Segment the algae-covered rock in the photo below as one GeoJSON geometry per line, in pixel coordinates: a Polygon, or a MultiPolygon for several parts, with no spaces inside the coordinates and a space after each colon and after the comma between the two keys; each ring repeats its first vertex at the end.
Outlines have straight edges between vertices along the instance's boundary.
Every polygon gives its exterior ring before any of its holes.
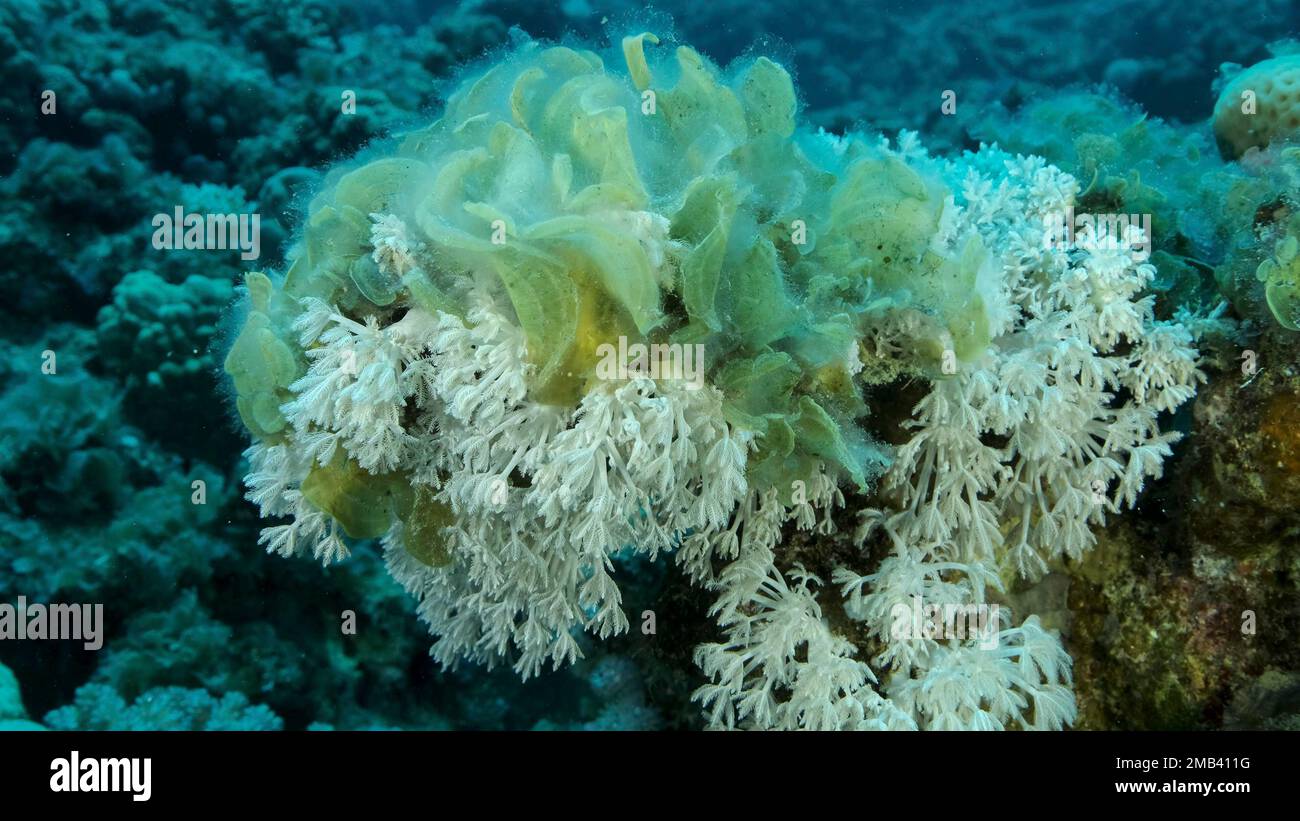
{"type": "Polygon", "coordinates": [[[1187,483],[1192,494],[1187,511],[1191,533],[1213,535],[1214,545],[1225,555],[1247,558],[1266,555],[1300,532],[1300,404],[1300,339],[1275,326],[1237,352],[1236,370],[1229,370],[1202,390],[1195,409],[1195,426],[1188,444],[1196,469],[1187,471],[1187,483]]]}
{"type": "Polygon", "coordinates": [[[1300,627],[1300,610],[1295,605],[1300,567],[1300,441],[1296,416],[1300,387],[1296,337],[1274,325],[1234,361],[1224,354],[1222,366],[1198,396],[1183,453],[1163,482],[1152,487],[1132,518],[1114,524],[1098,534],[1098,545],[1076,569],[1068,599],[1073,618],[1066,642],[1075,660],[1081,728],[1189,729],[1228,726],[1280,726],[1277,711],[1258,706],[1266,699],[1256,691],[1269,668],[1300,669],[1300,651],[1292,638],[1300,627]]]}
{"type": "Polygon", "coordinates": [[[1300,673],[1269,670],[1237,694],[1229,706],[1225,719],[1225,729],[1279,730],[1300,731],[1300,673]]]}

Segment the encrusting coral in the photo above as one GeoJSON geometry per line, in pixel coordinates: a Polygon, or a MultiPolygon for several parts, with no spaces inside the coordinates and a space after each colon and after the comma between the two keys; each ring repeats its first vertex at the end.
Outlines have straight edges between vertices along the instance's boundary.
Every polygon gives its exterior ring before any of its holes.
{"type": "Polygon", "coordinates": [[[1214,133],[1222,155],[1229,160],[1239,158],[1249,150],[1266,148],[1272,142],[1294,136],[1300,129],[1300,53],[1283,53],[1244,69],[1239,66],[1226,67],[1236,71],[1225,78],[1214,110],[1213,121],[1214,133]]]}
{"type": "Polygon", "coordinates": [[[1033,615],[1015,625],[1001,608],[981,635],[904,637],[889,627],[912,600],[977,609],[993,606],[1007,574],[1035,575],[1092,547],[1091,525],[1133,502],[1177,440],[1157,420],[1191,397],[1200,378],[1191,330],[1153,316],[1143,235],[1054,237],[1051,220],[1073,205],[1079,183],[1053,166],[988,147],[947,161],[929,157],[911,133],[890,142],[800,129],[794,82],[778,64],[757,56],[722,72],[695,51],[643,34],[623,38],[611,61],[591,51],[526,42],[456,91],[438,122],[369,151],[369,161],[334,169],[313,201],[284,277],[249,274],[245,325],[226,358],[240,416],[253,434],[247,494],[266,518],[289,518],[262,531],[269,551],[340,561],[354,539],[381,538],[390,573],[415,597],[441,663],[510,661],[524,679],[579,658],[578,630],[605,638],[629,629],[616,576],[622,557],[673,554],[690,580],[715,592],[722,641],[698,646],[695,659],[710,681],[696,692],[713,726],[804,728],[1061,728],[1075,718],[1069,655],[1033,615]],[[836,589],[780,555],[790,530],[833,532],[833,511],[851,499],[864,504],[860,565],[830,568],[845,612],[882,651],[869,664],[822,612],[836,589]],[[876,437],[865,399],[903,377],[931,385],[897,450],[876,437]],[[866,543],[883,537],[893,552],[872,572],[866,543]]]}

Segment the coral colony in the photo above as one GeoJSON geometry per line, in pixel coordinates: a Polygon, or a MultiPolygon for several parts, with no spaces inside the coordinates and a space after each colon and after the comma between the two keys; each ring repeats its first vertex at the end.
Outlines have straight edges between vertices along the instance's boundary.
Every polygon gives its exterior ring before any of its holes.
{"type": "MultiPolygon", "coordinates": [[[[1150,219],[1099,224],[1073,216],[1087,183],[1038,157],[987,146],[955,156],[931,156],[912,132],[887,140],[803,125],[792,78],[778,62],[756,55],[720,70],[692,48],[633,32],[605,54],[526,41],[462,81],[439,118],[334,167],[309,205],[285,271],[248,273],[239,331],[224,362],[249,434],[247,496],[269,521],[260,538],[269,551],[338,562],[355,540],[380,539],[389,573],[411,594],[440,664],[507,664],[524,680],[582,657],[581,632],[602,640],[630,630],[619,575],[633,557],[676,564],[675,583],[698,585],[714,599],[715,636],[693,650],[700,677],[694,697],[712,727],[803,728],[1060,729],[1076,721],[1071,657],[1037,615],[1010,607],[1006,586],[1087,554],[1107,516],[1133,506],[1146,481],[1158,477],[1180,435],[1161,425],[1203,383],[1196,343],[1214,317],[1190,312],[1159,320],[1153,308],[1150,219]],[[902,437],[884,438],[875,405],[905,382],[917,391],[902,437]],[[820,578],[809,571],[798,544],[847,530],[851,540],[820,578]]],[[[1290,234],[1264,272],[1279,312],[1292,311],[1300,255],[1290,234]]],[[[1222,143],[1233,151],[1250,137],[1224,126],[1222,143]]]]}

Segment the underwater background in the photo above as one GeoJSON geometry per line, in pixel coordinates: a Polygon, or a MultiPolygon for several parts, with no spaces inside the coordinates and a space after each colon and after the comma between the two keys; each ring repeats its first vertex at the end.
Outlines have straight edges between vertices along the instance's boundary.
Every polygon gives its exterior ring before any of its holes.
{"type": "Polygon", "coordinates": [[[917,131],[931,155],[971,151],[983,143],[1042,157],[1080,179],[1104,209],[1153,215],[1156,316],[1196,310],[1234,324],[1201,346],[1206,382],[1169,423],[1186,435],[1134,508],[1098,529],[1096,547],[1072,569],[1016,592],[1017,601],[1059,630],[1073,661],[1079,728],[1300,728],[1300,338],[1289,306],[1300,294],[1285,251],[1267,268],[1300,186],[1283,121],[1273,145],[1235,146],[1212,122],[1227,63],[1249,66],[1293,50],[1300,12],[1289,0],[955,2],[661,2],[651,12],[632,2],[253,2],[167,3],[160,0],[5,0],[0,6],[0,602],[104,602],[104,647],[87,653],[78,642],[0,641],[0,729],[691,729],[703,727],[692,649],[717,637],[708,594],[679,583],[677,568],[635,559],[619,569],[626,611],[655,610],[659,633],[582,642],[584,661],[524,683],[508,667],[443,670],[429,657],[429,636],[377,550],[360,547],[335,566],[268,556],[258,544],[258,511],[241,496],[246,441],[220,370],[231,331],[227,314],[248,269],[280,267],[299,229],[300,201],[319,185],[327,168],[378,138],[435,116],[463,65],[524,38],[603,44],[610,21],[645,20],[721,65],[759,50],[793,74],[803,122],[832,133],[917,131]],[[177,205],[192,213],[260,213],[261,257],[254,265],[233,252],[154,250],[150,218],[177,205]],[[339,631],[342,612],[355,613],[356,634],[339,631]],[[344,91],[355,91],[355,114],[339,110],[344,91]],[[1244,611],[1259,615],[1246,637],[1244,611]],[[42,112],[51,89],[58,108],[42,112]]]}

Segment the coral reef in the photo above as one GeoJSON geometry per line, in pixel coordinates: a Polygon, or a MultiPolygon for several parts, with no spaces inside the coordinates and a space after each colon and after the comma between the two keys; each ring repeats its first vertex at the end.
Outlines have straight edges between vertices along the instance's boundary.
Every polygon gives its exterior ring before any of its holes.
{"type": "Polygon", "coordinates": [[[1169,4],[1105,0],[1094,13],[1139,24],[1080,26],[1070,4],[943,3],[904,11],[870,4],[663,3],[673,20],[631,2],[221,2],[184,7],[143,0],[17,0],[0,6],[0,312],[0,600],[105,602],[105,649],[54,642],[0,642],[0,727],[92,729],[895,727],[1294,727],[1297,426],[1299,172],[1282,77],[1294,63],[1296,10],[1281,0],[1169,4]],[[197,214],[260,214],[260,253],[154,248],[149,220],[178,208],[197,214]],[[898,636],[900,606],[923,600],[990,620],[965,638],[898,636]],[[1138,232],[1058,237],[1044,223],[1067,211],[1151,218],[1138,232]],[[325,560],[287,563],[254,549],[261,531],[273,551],[325,560]],[[269,522],[239,496],[245,474],[269,522]],[[1245,86],[1256,92],[1253,119],[1239,108],[1245,86]],[[408,598],[435,637],[434,659],[408,598]]]}
{"type": "Polygon", "coordinates": [[[86,685],[78,690],[74,703],[49,713],[45,719],[47,725],[54,730],[213,730],[238,731],[281,730],[284,722],[264,707],[249,705],[241,693],[231,692],[218,699],[203,690],[187,690],[179,688],[160,688],[148,691],[129,704],[112,688],[101,685],[86,685]]]}
{"type": "Polygon", "coordinates": [[[711,682],[696,693],[716,726],[805,727],[1059,728],[1074,721],[1069,658],[1036,618],[988,625],[988,642],[918,640],[889,632],[890,614],[912,596],[971,609],[987,608],[1004,572],[1033,578],[1064,557],[1078,560],[1094,542],[1088,525],[1134,502],[1179,435],[1159,430],[1158,416],[1188,401],[1202,379],[1188,328],[1154,318],[1140,227],[1106,242],[1089,233],[1053,244],[1045,218],[1072,208],[1079,184],[1043,161],[986,150],[948,161],[929,158],[911,133],[897,146],[799,129],[792,80],[778,64],[759,56],[722,73],[685,45],[666,60],[659,37],[633,33],[610,55],[525,43],[492,67],[468,76],[433,126],[408,133],[363,163],[334,169],[312,203],[283,278],[249,275],[245,326],[225,362],[254,442],[246,484],[263,517],[290,517],[261,532],[268,551],[334,562],[349,556],[349,539],[383,538],[389,570],[417,600],[442,665],[509,659],[523,679],[580,658],[576,629],[606,638],[629,630],[615,576],[619,557],[673,552],[691,579],[715,591],[725,642],[701,644],[695,658],[711,682]],[[834,568],[851,616],[886,647],[874,660],[889,676],[881,685],[851,642],[827,629],[814,591],[822,581],[799,565],[778,569],[783,525],[830,534],[832,511],[886,469],[881,504],[862,515],[881,524],[896,550],[874,573],[834,568]],[[913,408],[912,434],[894,454],[870,434],[862,391],[902,372],[929,380],[933,390],[913,408]],[[646,360],[688,346],[711,357],[693,383],[646,360]],[[615,347],[644,353],[612,372],[598,361],[615,347]]]}

